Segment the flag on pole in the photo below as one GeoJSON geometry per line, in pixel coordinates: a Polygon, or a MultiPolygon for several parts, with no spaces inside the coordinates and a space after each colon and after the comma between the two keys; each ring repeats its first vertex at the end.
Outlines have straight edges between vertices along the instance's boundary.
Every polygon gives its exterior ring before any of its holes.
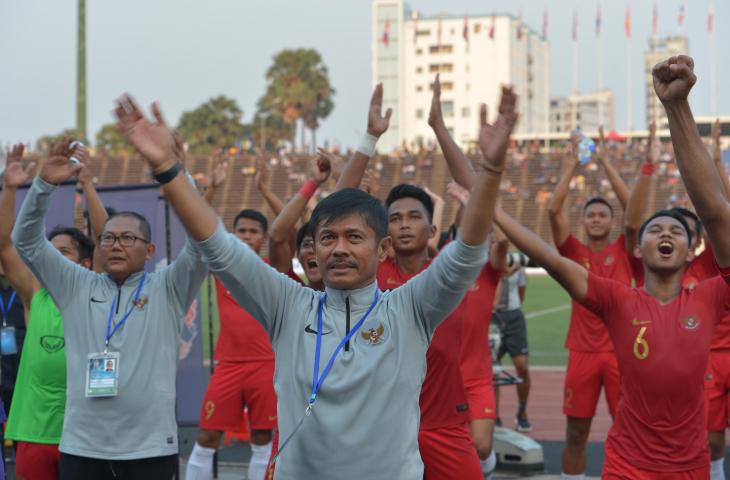
{"type": "Polygon", "coordinates": [[[523,22],[522,9],[520,9],[519,12],[517,22],[518,22],[517,29],[517,41],[522,40],[523,32],[522,30],[523,26],[523,22]]]}
{"type": "Polygon", "coordinates": [[[678,25],[680,29],[684,28],[685,12],[685,6],[683,1],[680,5],[680,8],[678,16],[678,25]]]}
{"type": "Polygon", "coordinates": [[[627,6],[625,16],[625,34],[627,38],[631,38],[631,17],[630,6],[627,6]]]}
{"type": "Polygon", "coordinates": [[[573,17],[572,30],[572,39],[574,42],[577,41],[577,13],[574,9],[573,17]]]}
{"type": "Polygon", "coordinates": [[[652,36],[655,37],[657,36],[658,28],[658,7],[656,2],[655,1],[653,9],[652,24],[652,36]]]}
{"type": "Polygon", "coordinates": [[[597,9],[596,20],[595,24],[596,32],[596,36],[598,37],[600,36],[601,28],[601,8],[600,4],[598,4],[597,9]]]}
{"type": "Polygon", "coordinates": [[[547,40],[548,32],[547,34],[548,24],[548,12],[547,7],[545,7],[543,17],[542,36],[543,40],[547,40]]]}
{"type": "Polygon", "coordinates": [[[469,40],[469,32],[468,19],[468,15],[464,16],[463,37],[464,39],[468,44],[469,40]]]}
{"type": "Polygon", "coordinates": [[[390,41],[389,37],[390,31],[390,20],[386,19],[384,27],[382,39],[382,43],[386,46],[388,46],[390,41]]]}
{"type": "Polygon", "coordinates": [[[493,14],[491,24],[488,33],[489,38],[493,40],[495,35],[496,14],[493,14]]]}
{"type": "Polygon", "coordinates": [[[708,33],[712,33],[713,32],[713,28],[714,10],[714,5],[712,2],[709,7],[708,12],[707,27],[708,33]]]}

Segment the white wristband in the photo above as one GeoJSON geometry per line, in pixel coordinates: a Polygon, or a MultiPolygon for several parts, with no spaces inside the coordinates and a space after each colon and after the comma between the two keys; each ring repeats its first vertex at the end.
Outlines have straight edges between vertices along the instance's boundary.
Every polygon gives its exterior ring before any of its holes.
{"type": "Polygon", "coordinates": [[[361,140],[360,144],[357,149],[357,151],[369,157],[371,157],[374,153],[378,138],[368,133],[366,133],[361,140]]]}

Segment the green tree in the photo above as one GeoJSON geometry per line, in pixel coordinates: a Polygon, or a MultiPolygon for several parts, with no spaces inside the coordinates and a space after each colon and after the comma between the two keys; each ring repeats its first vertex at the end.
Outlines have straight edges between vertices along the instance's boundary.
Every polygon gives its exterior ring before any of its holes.
{"type": "Polygon", "coordinates": [[[266,73],[267,87],[266,93],[259,101],[259,113],[265,116],[267,114],[282,119],[285,123],[293,125],[298,121],[302,121],[302,145],[304,145],[304,127],[310,128],[314,137],[320,121],[330,114],[334,106],[332,101],[335,91],[330,84],[327,67],[323,63],[321,56],[315,49],[297,49],[295,50],[284,50],[276,54],[273,59],[273,63],[266,73]]]}
{"type": "Polygon", "coordinates": [[[126,140],[126,139],[118,130],[116,124],[104,124],[97,133],[95,139],[95,144],[97,149],[104,152],[115,155],[121,154],[126,155],[132,152],[132,148],[126,140]]]}
{"type": "Polygon", "coordinates": [[[50,147],[64,135],[73,138],[77,138],[77,132],[75,128],[66,128],[61,132],[55,135],[45,135],[39,138],[36,142],[36,149],[45,154],[50,151],[50,147]]]}
{"type": "Polygon", "coordinates": [[[241,121],[243,112],[234,100],[222,95],[209,100],[193,110],[182,114],[177,130],[187,144],[191,152],[207,154],[217,147],[228,148],[233,146],[242,139],[245,133],[245,128],[241,121]]]}

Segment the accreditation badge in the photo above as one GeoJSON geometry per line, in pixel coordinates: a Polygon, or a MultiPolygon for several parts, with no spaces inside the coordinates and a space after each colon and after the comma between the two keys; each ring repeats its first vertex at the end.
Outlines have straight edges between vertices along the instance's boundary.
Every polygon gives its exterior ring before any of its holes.
{"type": "Polygon", "coordinates": [[[15,332],[15,327],[11,326],[5,326],[0,329],[0,351],[2,355],[12,355],[17,354],[17,346],[15,332]]]}
{"type": "Polygon", "coordinates": [[[106,353],[93,353],[88,355],[88,363],[86,385],[86,397],[112,397],[118,395],[118,378],[120,354],[117,352],[108,352],[106,353]]]}

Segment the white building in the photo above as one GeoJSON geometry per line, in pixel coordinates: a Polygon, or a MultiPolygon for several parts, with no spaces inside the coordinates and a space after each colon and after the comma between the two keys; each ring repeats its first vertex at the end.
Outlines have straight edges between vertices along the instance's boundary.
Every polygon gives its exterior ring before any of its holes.
{"type": "Polygon", "coordinates": [[[427,123],[435,75],[439,72],[442,86],[442,107],[447,125],[454,139],[462,146],[475,141],[478,133],[479,105],[486,102],[491,122],[495,118],[500,85],[511,84],[519,96],[520,121],[516,133],[549,132],[549,52],[547,42],[516,18],[505,14],[463,17],[445,14],[426,18],[405,6],[402,0],[374,0],[372,6],[372,62],[373,84],[382,82],[384,87],[384,108],[394,109],[389,131],[379,140],[379,151],[390,151],[402,144],[433,138],[433,134],[427,123]]]}
{"type": "Polygon", "coordinates": [[[578,127],[584,132],[597,132],[599,127],[603,126],[606,131],[614,130],[614,110],[613,93],[608,90],[587,94],[576,94],[565,97],[555,97],[550,100],[550,131],[554,133],[569,132],[578,127]]]}
{"type": "Polygon", "coordinates": [[[657,39],[652,37],[649,41],[649,50],[644,54],[645,68],[645,88],[646,94],[647,128],[651,121],[656,121],[657,128],[661,129],[668,128],[666,113],[662,104],[656,95],[653,84],[652,70],[655,65],[671,56],[682,54],[688,54],[688,37],[680,35],[657,39]]]}

